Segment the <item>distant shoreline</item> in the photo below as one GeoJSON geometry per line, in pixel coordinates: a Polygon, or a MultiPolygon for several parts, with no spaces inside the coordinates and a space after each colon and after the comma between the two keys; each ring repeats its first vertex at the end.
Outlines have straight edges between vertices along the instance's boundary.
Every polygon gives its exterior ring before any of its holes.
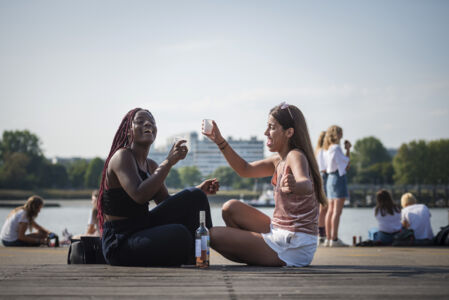
{"type": "MultiPolygon", "coordinates": [[[[75,199],[89,199],[90,201],[92,190],[94,189],[82,189],[78,190],[70,189],[48,189],[26,190],[0,189],[0,201],[11,200],[25,200],[32,195],[38,195],[46,199],[50,199],[65,200],[69,201],[75,199]]],[[[253,199],[258,197],[259,192],[255,192],[251,190],[234,190],[230,191],[221,191],[216,195],[209,196],[209,199],[214,202],[219,202],[231,199],[239,199],[242,194],[245,199],[253,199]]],[[[169,189],[170,194],[174,194],[182,189],[169,189]]]]}

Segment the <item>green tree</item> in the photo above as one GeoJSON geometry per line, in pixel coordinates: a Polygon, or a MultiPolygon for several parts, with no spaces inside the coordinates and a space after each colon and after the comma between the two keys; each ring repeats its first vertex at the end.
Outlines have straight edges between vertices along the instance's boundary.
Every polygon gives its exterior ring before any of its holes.
{"type": "Polygon", "coordinates": [[[83,159],[79,159],[74,161],[68,166],[67,170],[69,182],[72,188],[80,188],[84,187],[84,178],[88,167],[88,163],[87,160],[83,159]]]}
{"type": "Polygon", "coordinates": [[[165,182],[167,186],[167,187],[174,188],[178,188],[182,187],[182,185],[180,175],[177,169],[172,168],[166,178],[165,182]]]}
{"type": "Polygon", "coordinates": [[[39,187],[52,188],[66,188],[69,182],[66,168],[60,164],[53,164],[46,159],[39,169],[38,177],[38,181],[37,183],[39,187]]]}
{"type": "Polygon", "coordinates": [[[216,178],[220,181],[220,186],[225,187],[232,187],[240,178],[232,168],[226,166],[222,166],[215,169],[216,170],[212,173],[211,178],[216,178]]]}
{"type": "Polygon", "coordinates": [[[351,166],[354,166],[358,169],[362,169],[370,166],[377,163],[390,162],[391,158],[387,150],[383,145],[380,140],[374,137],[367,137],[360,140],[357,140],[351,153],[351,166]]]}
{"type": "Polygon", "coordinates": [[[354,178],[354,182],[360,183],[383,184],[393,184],[393,177],[394,171],[393,166],[391,162],[383,162],[381,163],[376,163],[370,166],[359,171],[354,178]]]}
{"type": "Polygon", "coordinates": [[[86,172],[84,176],[84,183],[85,187],[92,188],[98,188],[100,184],[101,178],[102,173],[104,165],[105,162],[100,158],[97,157],[95,158],[89,162],[86,172]]]}
{"type": "Polygon", "coordinates": [[[4,131],[0,143],[0,178],[2,186],[8,188],[30,188],[36,186],[38,183],[39,173],[44,161],[39,139],[36,135],[27,130],[21,131],[17,130],[15,131],[4,131]],[[25,174],[21,173],[25,170],[25,174]]]}
{"type": "Polygon", "coordinates": [[[4,154],[4,162],[0,169],[0,186],[4,188],[30,188],[34,186],[36,179],[34,175],[28,173],[27,168],[30,161],[29,156],[24,153],[15,152],[13,153],[4,154]]]}
{"type": "Polygon", "coordinates": [[[351,165],[348,176],[352,182],[361,183],[370,183],[392,181],[392,179],[387,177],[388,169],[388,164],[391,163],[391,158],[387,150],[383,145],[380,140],[374,137],[367,137],[360,140],[357,140],[354,146],[354,149],[351,153],[351,165]]]}
{"type": "Polygon", "coordinates": [[[427,173],[432,171],[429,169],[430,163],[430,156],[429,149],[425,141],[421,140],[419,141],[413,141],[408,144],[402,144],[393,160],[394,174],[395,182],[401,184],[411,184],[428,183],[427,173]]]}
{"type": "Polygon", "coordinates": [[[42,151],[40,147],[40,143],[39,139],[36,135],[26,130],[21,131],[17,130],[15,131],[4,131],[3,134],[2,139],[0,142],[0,158],[3,160],[8,153],[22,153],[27,155],[30,157],[43,157],[42,151]]]}
{"type": "Polygon", "coordinates": [[[192,186],[196,185],[200,183],[202,178],[201,174],[197,167],[193,166],[185,166],[187,167],[182,167],[178,169],[179,174],[181,181],[182,186],[185,187],[192,186]]]}
{"type": "Polygon", "coordinates": [[[255,179],[256,178],[246,178],[238,177],[237,180],[235,180],[232,186],[233,189],[251,189],[254,187],[255,179]]]}
{"type": "Polygon", "coordinates": [[[449,139],[439,139],[441,140],[429,141],[428,146],[429,155],[430,159],[428,169],[432,171],[426,173],[427,177],[426,182],[430,184],[449,184],[449,139]]]}

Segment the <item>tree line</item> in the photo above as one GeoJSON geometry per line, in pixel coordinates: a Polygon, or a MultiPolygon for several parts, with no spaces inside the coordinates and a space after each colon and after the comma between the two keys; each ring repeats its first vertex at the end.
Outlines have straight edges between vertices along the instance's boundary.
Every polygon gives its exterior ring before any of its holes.
{"type": "Polygon", "coordinates": [[[391,155],[383,145],[380,140],[374,137],[367,137],[362,139],[357,140],[351,153],[351,164],[348,173],[348,179],[350,183],[379,184],[440,184],[445,185],[449,184],[449,139],[444,139],[429,141],[420,140],[402,144],[394,155],[391,155]]]}
{"type": "MultiPolygon", "coordinates": [[[[355,142],[351,155],[351,165],[348,171],[348,179],[350,183],[373,184],[449,184],[449,139],[441,139],[428,142],[421,140],[402,144],[395,154],[391,155],[383,145],[380,140],[374,137],[366,137],[355,142]]],[[[91,159],[73,159],[69,161],[54,163],[45,157],[41,148],[41,142],[37,136],[27,130],[4,131],[0,143],[0,188],[15,189],[56,188],[98,188],[104,164],[104,160],[98,157],[91,159]]],[[[180,188],[196,185],[205,178],[194,165],[171,170],[166,180],[167,187],[180,188]]],[[[228,187],[234,189],[252,189],[256,181],[249,178],[241,178],[229,167],[219,167],[206,178],[218,178],[222,187],[228,187]]],[[[271,178],[264,178],[257,181],[259,183],[269,183],[271,178]]]]}

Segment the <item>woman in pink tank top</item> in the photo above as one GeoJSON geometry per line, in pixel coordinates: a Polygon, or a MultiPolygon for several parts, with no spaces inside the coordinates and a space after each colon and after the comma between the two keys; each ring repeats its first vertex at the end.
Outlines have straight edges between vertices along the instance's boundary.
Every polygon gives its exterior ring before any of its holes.
{"type": "Polygon", "coordinates": [[[209,139],[216,143],[231,167],[242,177],[251,177],[255,178],[271,176],[274,188],[275,208],[272,219],[257,209],[237,200],[229,200],[223,205],[222,214],[227,227],[214,227],[210,229],[211,247],[227,258],[234,261],[253,265],[270,266],[306,266],[310,263],[316,250],[318,227],[318,218],[319,204],[326,205],[327,203],[322,184],[321,177],[312,147],[305,119],[301,111],[295,106],[283,103],[271,109],[268,119],[268,124],[264,134],[267,138],[267,147],[274,155],[265,159],[248,163],[237,154],[223,137],[214,121],[211,133],[203,132],[209,139]]]}

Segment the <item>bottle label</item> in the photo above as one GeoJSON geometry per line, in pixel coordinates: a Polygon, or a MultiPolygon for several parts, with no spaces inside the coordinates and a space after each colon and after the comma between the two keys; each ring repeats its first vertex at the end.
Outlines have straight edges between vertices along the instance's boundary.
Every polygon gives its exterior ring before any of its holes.
{"type": "Polygon", "coordinates": [[[196,239],[195,242],[195,256],[197,257],[201,257],[201,251],[202,243],[202,239],[196,239]]]}
{"type": "Polygon", "coordinates": [[[201,239],[201,250],[207,250],[208,248],[209,243],[208,239],[209,241],[209,236],[202,236],[201,239]]]}

